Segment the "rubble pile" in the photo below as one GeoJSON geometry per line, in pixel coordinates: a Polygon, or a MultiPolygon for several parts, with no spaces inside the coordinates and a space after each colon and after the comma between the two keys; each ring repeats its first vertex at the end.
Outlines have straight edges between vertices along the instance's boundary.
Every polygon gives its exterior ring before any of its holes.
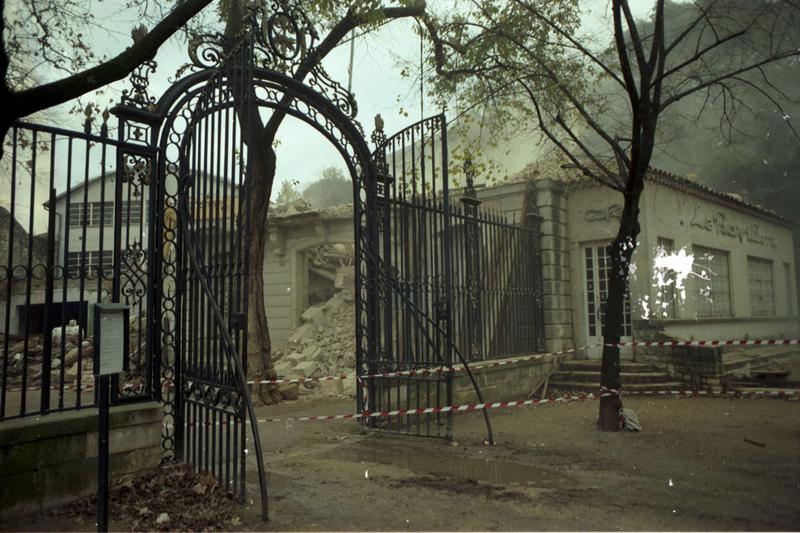
{"type": "MultiPolygon", "coordinates": [[[[52,338],[51,383],[59,383],[62,364],[64,368],[64,380],[67,385],[77,381],[78,369],[81,366],[81,385],[88,385],[93,383],[92,371],[93,351],[92,337],[83,338],[84,331],[72,320],[65,328],[63,339],[61,327],[53,329],[52,338]],[[62,339],[64,344],[63,349],[64,357],[62,362],[62,339]]],[[[23,371],[27,373],[26,384],[30,387],[35,387],[41,384],[42,376],[42,361],[44,353],[44,342],[42,334],[29,334],[27,342],[27,351],[24,336],[10,335],[8,339],[8,347],[9,361],[7,372],[8,383],[13,386],[21,385],[23,371]]],[[[0,350],[5,341],[4,336],[0,336],[0,350]]]]}
{"type": "MultiPolygon", "coordinates": [[[[51,369],[51,382],[54,386],[60,382],[63,364],[64,380],[65,386],[76,385],[79,367],[81,375],[81,386],[90,386],[94,384],[93,367],[94,345],[92,336],[86,336],[85,330],[78,325],[74,319],[65,327],[58,326],[52,330],[51,369]]],[[[7,387],[21,386],[24,371],[26,373],[26,387],[36,388],[41,385],[43,369],[44,341],[43,334],[28,334],[27,345],[23,335],[8,335],[8,344],[7,387]]],[[[139,362],[134,360],[141,355],[137,347],[144,342],[144,332],[140,333],[140,317],[131,317],[129,328],[130,349],[132,366],[139,362]]],[[[142,376],[123,375],[126,389],[136,389],[142,385],[142,376]]],[[[2,349],[6,342],[5,334],[0,333],[0,362],[4,354],[2,349]]],[[[2,364],[0,364],[0,375],[2,375],[2,364]]]]}
{"type": "Polygon", "coordinates": [[[275,368],[280,378],[313,378],[335,375],[349,375],[348,379],[330,381],[319,383],[314,382],[292,387],[285,386],[281,387],[281,392],[285,399],[293,399],[298,394],[305,394],[316,391],[326,394],[355,396],[355,340],[354,327],[355,313],[354,294],[352,289],[345,289],[335,293],[328,301],[309,307],[302,315],[303,324],[291,334],[285,347],[275,353],[277,361],[275,368]]]}

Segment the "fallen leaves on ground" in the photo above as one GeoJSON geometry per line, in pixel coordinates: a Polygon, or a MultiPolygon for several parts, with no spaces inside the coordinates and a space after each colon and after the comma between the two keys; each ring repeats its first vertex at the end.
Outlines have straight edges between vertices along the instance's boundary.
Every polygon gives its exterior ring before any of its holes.
{"type": "MultiPolygon", "coordinates": [[[[110,520],[131,531],[174,530],[191,531],[215,531],[228,529],[242,523],[237,514],[239,505],[230,493],[221,489],[217,480],[209,473],[196,473],[187,465],[170,465],[120,477],[110,490],[109,498],[110,520]]],[[[92,496],[61,508],[58,513],[89,521],[95,521],[97,505],[96,497],[92,496]]]]}

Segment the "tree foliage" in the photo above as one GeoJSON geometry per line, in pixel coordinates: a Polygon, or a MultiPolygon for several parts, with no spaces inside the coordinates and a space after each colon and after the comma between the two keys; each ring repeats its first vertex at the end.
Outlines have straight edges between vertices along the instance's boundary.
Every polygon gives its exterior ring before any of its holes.
{"type": "Polygon", "coordinates": [[[339,167],[333,167],[324,168],[319,178],[304,188],[302,194],[303,198],[315,209],[320,209],[332,206],[352,203],[353,199],[353,185],[351,181],[339,167]]]}
{"type": "Polygon", "coordinates": [[[294,180],[285,180],[282,181],[275,200],[276,205],[285,205],[301,198],[301,196],[296,187],[298,182],[294,180]]]}
{"type": "MultiPolygon", "coordinates": [[[[185,0],[163,15],[149,32],[143,25],[132,28],[127,39],[132,39],[132,45],[114,57],[97,56],[93,50],[89,33],[93,30],[108,32],[94,11],[93,4],[77,0],[17,0],[0,4],[3,13],[0,44],[0,98],[4,103],[0,117],[0,137],[4,137],[7,130],[15,120],[69,101],[101,88],[128,75],[141,63],[155,56],[156,51],[173,35],[213,0],[185,0]],[[53,73],[58,73],[59,77],[53,80],[53,73]]],[[[147,12],[147,1],[127,0],[124,5],[131,10],[139,9],[143,17],[147,12]]]]}

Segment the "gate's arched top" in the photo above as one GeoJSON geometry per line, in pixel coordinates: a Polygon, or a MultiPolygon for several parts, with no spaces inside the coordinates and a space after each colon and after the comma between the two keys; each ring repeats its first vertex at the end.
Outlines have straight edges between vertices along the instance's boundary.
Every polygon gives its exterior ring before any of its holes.
{"type": "Polygon", "coordinates": [[[232,38],[218,33],[196,36],[189,42],[189,56],[194,67],[202,69],[216,69],[243,50],[249,49],[248,60],[252,68],[260,68],[284,74],[293,79],[302,81],[333,103],[352,120],[357,116],[357,106],[354,96],[340,84],[331,78],[322,66],[320,60],[323,53],[319,47],[319,37],[309,17],[296,0],[269,2],[269,6],[264,5],[250,10],[243,21],[240,34],[232,38]]]}
{"type": "MultiPolygon", "coordinates": [[[[271,108],[301,120],[317,130],[333,144],[346,160],[354,177],[356,172],[369,174],[368,162],[370,154],[361,125],[356,121],[357,107],[353,95],[330,78],[319,63],[318,36],[309,18],[296,1],[281,1],[249,11],[243,22],[241,32],[235,39],[218,33],[198,36],[192,39],[189,46],[189,55],[196,71],[173,83],[157,102],[149,96],[126,100],[127,107],[140,109],[127,115],[153,126],[152,139],[163,147],[176,116],[215,80],[233,94],[251,90],[256,105],[261,108],[271,108]]],[[[152,69],[132,80],[135,94],[146,92],[147,76],[152,69]]]]}
{"type": "Polygon", "coordinates": [[[233,38],[217,33],[199,35],[190,40],[188,54],[192,62],[190,68],[196,70],[171,84],[158,101],[148,93],[149,75],[155,72],[156,62],[148,61],[135,70],[130,79],[132,90],[123,92],[121,104],[112,111],[126,121],[146,125],[142,127],[131,124],[126,128],[134,134],[136,141],[142,142],[144,132],[152,127],[152,143],[160,137],[159,132],[171,112],[178,107],[178,103],[196,88],[204,86],[215,76],[239,77],[240,82],[247,77],[285,87],[287,95],[294,94],[310,103],[322,113],[334,115],[330,107],[335,108],[337,125],[343,129],[355,128],[360,138],[364,137],[363,129],[355,118],[358,110],[354,95],[329,76],[320,63],[319,37],[310,19],[297,0],[263,2],[259,8],[250,9],[244,18],[240,33],[233,38]]]}
{"type": "MultiPolygon", "coordinates": [[[[262,68],[254,68],[248,72],[254,98],[253,104],[260,108],[269,108],[283,112],[309,125],[329,140],[345,159],[352,172],[356,170],[352,163],[356,163],[362,173],[369,174],[370,151],[359,124],[344,113],[339,105],[330,101],[313,88],[282,73],[262,68]]],[[[187,76],[172,86],[157,103],[154,112],[162,129],[160,146],[163,146],[170,131],[171,124],[183,109],[187,109],[202,94],[210,80],[219,75],[218,69],[205,69],[187,76]]],[[[225,106],[234,107],[235,103],[230,101],[219,104],[225,106]]]]}

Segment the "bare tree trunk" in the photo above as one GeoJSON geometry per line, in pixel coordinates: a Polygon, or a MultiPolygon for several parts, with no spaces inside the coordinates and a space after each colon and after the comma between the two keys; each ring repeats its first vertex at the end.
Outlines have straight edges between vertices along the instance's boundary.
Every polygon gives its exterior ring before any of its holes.
{"type": "MultiPolygon", "coordinates": [[[[253,155],[251,173],[248,179],[248,200],[251,219],[246,240],[248,259],[248,315],[247,319],[248,327],[247,357],[248,377],[272,380],[277,378],[271,355],[271,342],[265,309],[263,271],[267,234],[267,208],[274,179],[276,159],[274,149],[269,145],[249,147],[253,155]]],[[[281,398],[277,385],[258,386],[259,396],[264,403],[271,404],[279,402],[281,398]]]]}
{"type": "Polygon", "coordinates": [[[620,429],[619,410],[623,407],[619,393],[621,385],[620,375],[621,371],[619,342],[624,332],[624,309],[625,295],[628,287],[630,266],[640,228],[638,221],[639,209],[639,201],[643,187],[643,173],[630,177],[633,181],[632,190],[625,194],[624,207],[617,236],[607,249],[607,261],[611,261],[608,271],[608,290],[606,302],[603,336],[603,347],[601,369],[601,394],[599,410],[598,427],[604,431],[616,431],[620,429]]]}

